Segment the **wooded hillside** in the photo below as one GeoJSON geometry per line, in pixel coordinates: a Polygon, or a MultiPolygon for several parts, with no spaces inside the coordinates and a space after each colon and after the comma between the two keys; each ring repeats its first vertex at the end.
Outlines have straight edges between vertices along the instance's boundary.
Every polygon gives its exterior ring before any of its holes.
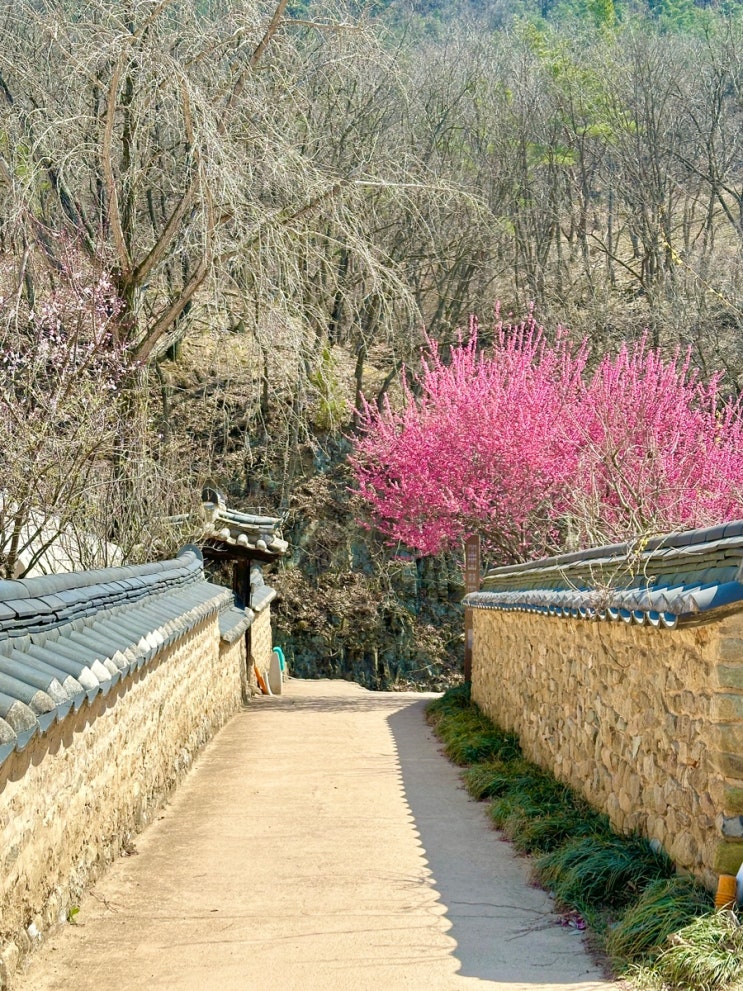
{"type": "Polygon", "coordinates": [[[174,517],[189,511],[205,481],[224,487],[233,505],[286,516],[295,557],[277,582],[284,594],[280,635],[301,671],[357,672],[369,684],[435,675],[458,650],[458,567],[445,557],[424,561],[356,526],[347,464],[362,393],[375,403],[398,396],[403,367],[417,368],[424,331],[446,351],[472,312],[481,316],[480,346],[488,347],[494,307],[521,319],[531,304],[551,332],[560,323],[591,339],[596,356],[648,331],[651,345],[690,348],[703,374],[724,369],[723,389],[738,390],[743,370],[741,293],[743,229],[743,19],[739,2],[595,0],[359,3],[346,7],[231,0],[16,0],[2,4],[0,35],[0,436],[6,466],[0,492],[0,563],[5,574],[22,574],[29,534],[79,533],[88,563],[112,540],[134,561],[172,552],[189,535],[174,517]]]}

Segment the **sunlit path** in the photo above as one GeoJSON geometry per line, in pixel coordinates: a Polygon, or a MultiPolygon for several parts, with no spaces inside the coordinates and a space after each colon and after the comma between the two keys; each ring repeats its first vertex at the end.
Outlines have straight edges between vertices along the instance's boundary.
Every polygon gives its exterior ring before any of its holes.
{"type": "Polygon", "coordinates": [[[211,744],[163,816],[136,840],[138,855],[119,860],[81,906],[76,921],[51,938],[14,986],[22,991],[156,991],[274,991],[394,991],[399,988],[452,991],[499,986],[592,989],[602,986],[601,974],[582,949],[580,936],[558,925],[547,896],[527,884],[528,867],[489,829],[483,808],[467,799],[454,768],[442,757],[423,719],[424,698],[416,694],[370,693],[349,682],[290,682],[283,698],[262,699],[233,719],[211,744]]]}

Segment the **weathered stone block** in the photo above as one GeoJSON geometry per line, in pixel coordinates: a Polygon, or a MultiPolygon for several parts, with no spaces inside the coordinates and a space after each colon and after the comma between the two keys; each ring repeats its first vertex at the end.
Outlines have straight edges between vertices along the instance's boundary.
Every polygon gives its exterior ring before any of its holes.
{"type": "Polygon", "coordinates": [[[723,791],[723,813],[728,814],[739,813],[743,813],[743,787],[738,787],[731,785],[726,785],[723,791]]]}
{"type": "Polygon", "coordinates": [[[699,813],[710,818],[714,817],[717,811],[717,806],[709,793],[705,792],[701,792],[698,796],[699,813]]]}
{"type": "Polygon", "coordinates": [[[722,816],[721,821],[721,831],[723,835],[728,838],[734,838],[743,839],[743,815],[735,815],[733,816],[722,816]]]}
{"type": "Polygon", "coordinates": [[[743,778],[743,754],[739,753],[720,753],[714,756],[713,761],[714,765],[724,774],[733,778],[743,778]]]}
{"type": "Polygon", "coordinates": [[[20,959],[20,950],[16,942],[12,941],[5,945],[0,953],[0,989],[10,988],[12,978],[18,967],[20,959]]]}
{"type": "Polygon", "coordinates": [[[714,850],[713,868],[716,873],[721,874],[737,874],[743,861],[743,841],[739,842],[730,840],[720,842],[714,850]]]}
{"type": "Polygon", "coordinates": [[[693,835],[690,832],[686,831],[676,835],[671,839],[668,851],[669,855],[676,861],[680,863],[693,863],[699,861],[699,846],[693,835]]]}
{"type": "Polygon", "coordinates": [[[743,663],[743,639],[735,637],[729,637],[720,640],[717,645],[717,658],[722,662],[738,662],[743,663]]]}
{"type": "Polygon", "coordinates": [[[743,722],[743,695],[728,693],[716,695],[713,705],[713,717],[722,722],[730,723],[739,722],[743,722]]]}
{"type": "Polygon", "coordinates": [[[720,724],[712,728],[711,738],[717,751],[724,753],[739,753],[743,752],[743,724],[738,722],[730,724],[720,724]]]}
{"type": "Polygon", "coordinates": [[[743,691],[743,656],[739,665],[720,665],[717,669],[718,682],[722,688],[728,688],[737,689],[743,691]]]}

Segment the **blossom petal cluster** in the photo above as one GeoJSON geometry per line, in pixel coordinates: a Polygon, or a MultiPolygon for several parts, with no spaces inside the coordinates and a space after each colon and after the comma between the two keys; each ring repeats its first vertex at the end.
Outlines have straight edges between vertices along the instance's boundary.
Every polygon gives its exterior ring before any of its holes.
{"type": "Polygon", "coordinates": [[[376,526],[387,536],[427,555],[456,545],[468,532],[480,533],[492,559],[505,562],[643,534],[706,525],[741,515],[743,504],[743,413],[740,403],[723,400],[718,375],[705,383],[691,365],[690,356],[679,352],[667,357],[649,347],[645,337],[592,365],[588,340],[576,343],[561,328],[551,341],[532,318],[515,327],[497,324],[490,348],[480,347],[477,329],[446,353],[431,341],[419,375],[405,388],[401,408],[365,406],[353,463],[360,495],[369,508],[376,526]]]}

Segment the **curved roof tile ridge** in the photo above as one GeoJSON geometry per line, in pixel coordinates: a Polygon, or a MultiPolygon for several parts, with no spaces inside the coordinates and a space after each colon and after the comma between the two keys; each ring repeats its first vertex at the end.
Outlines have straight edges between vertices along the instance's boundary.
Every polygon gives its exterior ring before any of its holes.
{"type": "Polygon", "coordinates": [[[85,702],[107,692],[123,678],[144,665],[165,648],[182,637],[207,616],[227,612],[229,619],[220,623],[235,640],[252,619],[252,613],[236,615],[232,591],[206,582],[200,552],[187,547],[174,559],[142,565],[111,568],[0,583],[0,764],[15,750],[22,750],[34,737],[79,708],[85,702]]]}
{"type": "Polygon", "coordinates": [[[252,623],[256,614],[249,608],[241,609],[235,605],[222,611],[219,616],[220,639],[230,645],[236,643],[252,623]]]}
{"type": "Polygon", "coordinates": [[[686,617],[743,602],[743,519],[711,527],[651,537],[559,555],[531,562],[495,568],[488,572],[480,591],[466,595],[463,604],[474,608],[520,610],[567,618],[621,620],[663,627],[673,627],[686,617]]]}
{"type": "Polygon", "coordinates": [[[65,625],[75,620],[94,615],[102,609],[111,608],[136,601],[150,595],[203,581],[203,563],[194,551],[188,550],[175,559],[137,566],[129,566],[0,582],[0,642],[6,638],[41,632],[45,629],[65,625]]]}
{"type": "Polygon", "coordinates": [[[205,493],[208,497],[202,504],[205,520],[205,531],[202,539],[205,552],[210,556],[223,556],[271,561],[285,554],[290,546],[282,537],[280,529],[282,522],[281,518],[246,513],[228,508],[223,494],[208,488],[205,493]]]}

